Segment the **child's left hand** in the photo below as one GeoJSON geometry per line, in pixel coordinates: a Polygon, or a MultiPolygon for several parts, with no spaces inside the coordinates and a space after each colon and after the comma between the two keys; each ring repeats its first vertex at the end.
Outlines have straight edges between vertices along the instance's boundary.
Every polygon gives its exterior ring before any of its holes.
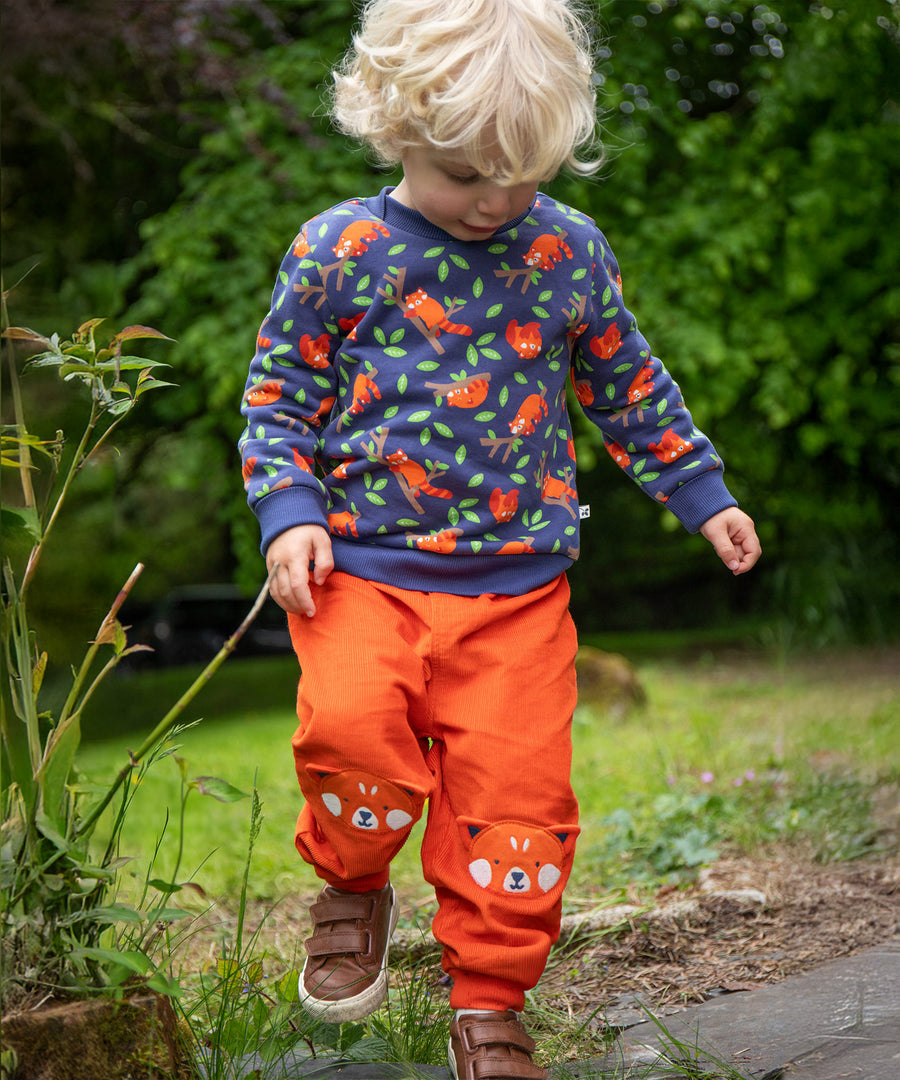
{"type": "Polygon", "coordinates": [[[723,563],[736,575],[744,573],[753,567],[761,555],[761,546],[752,519],[737,507],[730,507],[714,515],[703,524],[699,531],[712,545],[723,563]]]}

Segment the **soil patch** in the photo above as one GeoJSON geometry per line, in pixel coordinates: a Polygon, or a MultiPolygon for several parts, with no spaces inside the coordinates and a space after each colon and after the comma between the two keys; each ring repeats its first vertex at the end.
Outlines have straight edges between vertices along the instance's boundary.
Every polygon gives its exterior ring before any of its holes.
{"type": "Polygon", "coordinates": [[[539,989],[544,1000],[578,1017],[599,1010],[613,1026],[625,1026],[641,1017],[638,1001],[662,1015],[720,993],[751,990],[895,938],[900,932],[900,864],[868,861],[823,865],[786,859],[733,859],[721,861],[702,873],[695,888],[661,897],[649,910],[636,909],[616,928],[590,927],[590,917],[548,969],[539,989]]]}

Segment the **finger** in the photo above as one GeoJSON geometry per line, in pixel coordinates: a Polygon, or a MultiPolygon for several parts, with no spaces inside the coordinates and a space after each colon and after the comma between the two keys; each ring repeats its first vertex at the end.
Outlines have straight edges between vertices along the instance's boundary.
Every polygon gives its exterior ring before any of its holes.
{"type": "Polygon", "coordinates": [[[329,538],[326,536],[314,545],[313,554],[313,579],[317,585],[322,585],[334,567],[334,563],[331,543],[329,538]]]}

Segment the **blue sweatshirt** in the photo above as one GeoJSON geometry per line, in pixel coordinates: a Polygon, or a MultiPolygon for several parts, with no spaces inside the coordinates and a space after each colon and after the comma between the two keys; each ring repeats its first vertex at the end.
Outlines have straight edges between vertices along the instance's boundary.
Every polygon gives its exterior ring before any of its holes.
{"type": "Polygon", "coordinates": [[[523,594],[553,579],[578,557],[580,524],[574,447],[567,405],[567,383],[615,461],[648,495],[664,504],[693,533],[712,515],[736,503],[723,483],[721,462],[708,438],[696,429],[675,382],[652,352],[622,300],[619,269],[604,237],[590,218],[539,192],[529,210],[484,241],[460,241],[391,197],[389,187],[374,197],[340,203],[305,224],[282,262],[269,314],[262,324],[241,407],[248,424],[240,440],[248,500],[261,525],[263,551],[281,531],[312,522],[331,530],[336,569],[403,588],[471,595],[484,593],[523,594]]]}

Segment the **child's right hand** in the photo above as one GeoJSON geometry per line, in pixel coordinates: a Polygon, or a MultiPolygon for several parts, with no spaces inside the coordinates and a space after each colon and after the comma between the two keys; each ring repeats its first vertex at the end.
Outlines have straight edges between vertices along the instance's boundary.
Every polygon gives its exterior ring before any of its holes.
{"type": "Polygon", "coordinates": [[[312,568],[312,579],[318,586],[324,583],[334,566],[330,536],[324,528],[318,525],[308,524],[293,527],[278,535],[269,545],[266,555],[266,564],[270,573],[277,563],[277,570],[270,584],[270,594],[285,611],[312,617],[316,611],[310,589],[310,572],[312,568]]]}

